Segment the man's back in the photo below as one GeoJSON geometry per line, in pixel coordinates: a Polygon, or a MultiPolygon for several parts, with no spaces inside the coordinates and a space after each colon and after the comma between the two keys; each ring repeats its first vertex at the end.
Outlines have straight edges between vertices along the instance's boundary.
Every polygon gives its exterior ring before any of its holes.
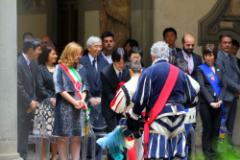
{"type": "MultiPolygon", "coordinates": [[[[134,95],[134,103],[139,106],[138,108],[142,111],[143,107],[147,106],[147,111],[148,111],[152,108],[164,86],[169,73],[170,65],[169,63],[163,61],[159,61],[153,65],[145,70],[142,74],[142,76],[140,77],[138,86],[142,86],[142,88],[138,87],[137,91],[138,93],[134,95]]],[[[189,98],[197,96],[194,90],[193,87],[188,85],[188,80],[184,72],[179,69],[179,74],[175,85],[168,99],[167,103],[185,104],[194,99],[189,98]],[[187,94],[190,93],[191,95],[187,94]]]]}

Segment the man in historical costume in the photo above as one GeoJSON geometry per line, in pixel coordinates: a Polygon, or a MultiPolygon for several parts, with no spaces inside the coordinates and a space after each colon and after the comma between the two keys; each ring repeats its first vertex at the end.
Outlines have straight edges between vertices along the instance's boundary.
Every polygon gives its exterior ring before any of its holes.
{"type": "Polygon", "coordinates": [[[185,73],[176,67],[168,63],[169,53],[169,46],[164,42],[160,41],[153,44],[151,51],[151,55],[153,63],[150,67],[144,70],[139,80],[137,89],[133,99],[134,106],[132,110],[130,110],[130,117],[127,123],[128,127],[131,128],[138,129],[139,122],[138,121],[141,117],[142,111],[146,109],[144,129],[144,159],[183,159],[186,155],[186,139],[184,123],[186,113],[184,110],[184,106],[192,102],[197,95],[196,91],[193,87],[188,77],[185,73]]]}

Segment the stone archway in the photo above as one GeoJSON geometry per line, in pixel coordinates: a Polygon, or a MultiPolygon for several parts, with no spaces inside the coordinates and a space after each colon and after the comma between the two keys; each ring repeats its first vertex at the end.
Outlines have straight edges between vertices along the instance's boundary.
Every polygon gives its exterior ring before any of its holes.
{"type": "Polygon", "coordinates": [[[240,9],[239,11],[240,5],[240,0],[224,0],[220,1],[217,1],[213,8],[210,11],[210,12],[199,21],[199,39],[198,41],[200,45],[211,42],[212,43],[217,43],[219,35],[223,32],[230,34],[231,36],[239,41],[240,41],[240,9]]]}
{"type": "Polygon", "coordinates": [[[114,33],[115,36],[116,46],[122,46],[129,37],[130,35],[130,1],[128,0],[120,0],[116,1],[108,0],[100,0],[100,29],[101,33],[106,31],[110,31],[114,33]]]}
{"type": "MultiPolygon", "coordinates": [[[[218,39],[220,34],[224,32],[232,36],[232,37],[240,42],[240,9],[239,11],[240,5],[240,0],[221,0],[223,1],[218,0],[214,6],[207,15],[202,18],[199,22],[199,44],[202,45],[206,43],[218,43],[218,39]]],[[[240,102],[238,99],[238,107],[235,121],[233,134],[232,139],[234,145],[240,146],[240,137],[239,139],[240,133],[239,135],[240,127],[238,123],[237,123],[240,119],[240,102]]]]}

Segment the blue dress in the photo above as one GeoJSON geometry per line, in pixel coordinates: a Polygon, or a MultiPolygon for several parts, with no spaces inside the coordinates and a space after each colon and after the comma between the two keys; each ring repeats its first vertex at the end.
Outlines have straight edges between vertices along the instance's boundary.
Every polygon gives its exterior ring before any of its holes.
{"type": "MultiPolygon", "coordinates": [[[[75,92],[75,89],[70,79],[60,65],[57,65],[53,76],[56,95],[57,101],[56,100],[55,118],[54,129],[53,134],[59,136],[68,136],[66,137],[73,136],[82,136],[82,125],[85,117],[83,117],[85,112],[81,109],[77,109],[70,103],[63,98],[59,93],[65,91],[66,91],[72,96],[76,98],[78,98],[75,92]]],[[[82,66],[77,70],[81,77],[82,82],[82,86],[81,91],[86,91],[88,90],[88,86],[85,81],[84,76],[85,71],[83,67],[82,66]]]]}

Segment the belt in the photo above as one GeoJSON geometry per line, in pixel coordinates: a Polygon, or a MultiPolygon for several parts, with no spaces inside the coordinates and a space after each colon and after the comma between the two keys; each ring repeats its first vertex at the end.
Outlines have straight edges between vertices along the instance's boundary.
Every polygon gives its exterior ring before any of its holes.
{"type": "Polygon", "coordinates": [[[196,107],[192,107],[194,108],[189,108],[185,109],[186,113],[185,119],[184,122],[186,124],[192,123],[196,123],[196,107]]]}

